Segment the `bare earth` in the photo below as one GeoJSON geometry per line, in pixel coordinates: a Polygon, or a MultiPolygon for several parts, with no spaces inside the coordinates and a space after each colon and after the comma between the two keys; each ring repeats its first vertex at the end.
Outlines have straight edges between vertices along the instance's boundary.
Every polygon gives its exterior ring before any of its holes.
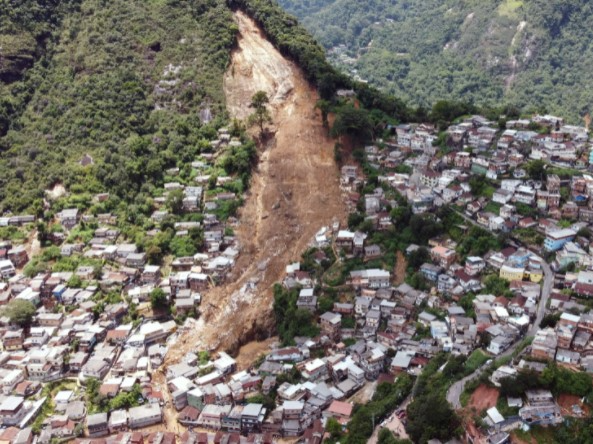
{"type": "Polygon", "coordinates": [[[286,264],[298,259],[322,226],[329,226],[335,218],[343,222],[347,218],[339,186],[339,172],[333,156],[334,141],[329,138],[314,107],[318,98],[316,91],[308,84],[299,68],[284,58],[264,37],[254,22],[240,11],[235,16],[240,32],[238,49],[233,53],[231,65],[224,79],[224,86],[228,109],[234,117],[244,118],[251,113],[248,105],[253,94],[259,90],[266,91],[271,100],[270,110],[273,120],[270,130],[274,135],[260,150],[259,164],[253,175],[250,192],[240,213],[240,225],[236,231],[242,246],[241,255],[227,284],[210,290],[204,295],[201,307],[202,315],[195,328],[181,335],[167,357],[166,364],[176,362],[189,350],[199,348],[204,349],[237,351],[238,347],[254,340],[267,338],[273,331],[272,294],[273,284],[283,279],[286,264]]]}
{"type": "Polygon", "coordinates": [[[278,343],[278,337],[272,337],[262,341],[254,341],[247,343],[239,348],[237,355],[235,358],[237,363],[237,370],[239,371],[249,369],[260,356],[270,353],[274,345],[278,343]]]}
{"type": "Polygon", "coordinates": [[[577,416],[572,409],[573,405],[578,405],[583,411],[583,416],[588,416],[590,412],[589,407],[581,402],[581,398],[577,396],[564,393],[558,397],[557,401],[562,410],[562,414],[566,416],[577,416]]]}
{"type": "Polygon", "coordinates": [[[498,400],[499,394],[499,390],[495,388],[488,387],[485,385],[480,385],[475,391],[472,395],[469,401],[468,407],[478,412],[496,406],[498,400]]]}
{"type": "Polygon", "coordinates": [[[406,275],[407,267],[407,262],[406,258],[402,252],[398,250],[396,254],[396,263],[394,271],[394,285],[396,286],[404,283],[406,275]]]}

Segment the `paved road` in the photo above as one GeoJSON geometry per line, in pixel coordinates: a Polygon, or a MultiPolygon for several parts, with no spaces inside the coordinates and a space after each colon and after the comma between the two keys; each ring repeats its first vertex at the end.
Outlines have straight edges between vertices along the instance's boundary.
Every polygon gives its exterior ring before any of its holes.
{"type": "Polygon", "coordinates": [[[527,335],[534,336],[539,329],[539,325],[544,317],[548,301],[552,290],[554,286],[554,279],[555,275],[550,266],[546,262],[542,260],[542,267],[544,274],[544,283],[543,281],[541,296],[536,316],[536,319],[527,335]]]}
{"type": "MultiPolygon", "coordinates": [[[[534,336],[539,329],[539,325],[545,315],[546,306],[553,288],[554,280],[554,274],[549,265],[542,258],[542,267],[544,274],[544,280],[542,285],[542,289],[535,320],[528,331],[526,336],[534,336]]],[[[465,385],[468,381],[479,377],[489,366],[485,364],[477,369],[470,375],[458,381],[451,386],[447,393],[447,401],[456,409],[461,409],[460,396],[464,389],[465,385]]],[[[522,341],[517,341],[508,349],[498,357],[510,356],[516,349],[522,341]]],[[[467,221],[481,228],[489,230],[488,228],[478,224],[472,219],[463,214],[458,212],[467,221]]],[[[514,239],[515,242],[526,248],[520,241],[514,239]]]]}

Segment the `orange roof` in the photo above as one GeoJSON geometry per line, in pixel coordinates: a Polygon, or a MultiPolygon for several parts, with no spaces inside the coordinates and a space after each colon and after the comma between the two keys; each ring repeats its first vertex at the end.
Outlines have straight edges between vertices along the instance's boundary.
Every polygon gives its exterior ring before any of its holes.
{"type": "Polygon", "coordinates": [[[352,413],[353,408],[352,404],[335,400],[331,403],[331,404],[328,410],[330,413],[334,413],[343,416],[350,417],[352,413]]]}
{"type": "Polygon", "coordinates": [[[14,427],[10,427],[6,429],[0,434],[0,439],[4,441],[12,441],[12,439],[16,437],[20,431],[18,428],[14,427]]]}
{"type": "Polygon", "coordinates": [[[432,252],[439,255],[445,255],[449,250],[448,248],[441,246],[434,246],[436,247],[432,248],[432,252]]]}

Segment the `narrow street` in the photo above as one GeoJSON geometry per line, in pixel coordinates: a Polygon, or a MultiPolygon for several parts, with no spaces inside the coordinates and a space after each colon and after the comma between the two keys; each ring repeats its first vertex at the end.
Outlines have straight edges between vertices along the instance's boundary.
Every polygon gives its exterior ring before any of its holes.
{"type": "MultiPolygon", "coordinates": [[[[539,329],[539,325],[545,315],[546,306],[553,288],[554,278],[554,274],[549,265],[542,258],[542,268],[544,273],[544,277],[541,294],[535,319],[525,336],[534,336],[539,329]]],[[[483,371],[487,369],[488,365],[484,364],[476,370],[470,375],[458,381],[451,386],[447,393],[447,401],[456,409],[461,409],[460,397],[464,389],[466,383],[471,380],[480,376],[483,371]]],[[[515,342],[512,346],[496,358],[509,356],[513,354],[522,341],[520,340],[515,342]]],[[[465,220],[479,227],[491,231],[487,228],[478,224],[472,219],[462,213],[458,212],[465,220]]],[[[521,242],[513,238],[513,241],[527,249],[521,242]]]]}
{"type": "MultiPolygon", "coordinates": [[[[389,417],[380,424],[376,426],[373,433],[371,437],[368,441],[368,444],[377,444],[379,435],[381,429],[386,428],[390,430],[397,438],[402,439],[410,439],[401,420],[397,416],[395,411],[389,417]]],[[[400,406],[396,411],[400,410],[405,410],[412,399],[410,395],[400,406]]]]}

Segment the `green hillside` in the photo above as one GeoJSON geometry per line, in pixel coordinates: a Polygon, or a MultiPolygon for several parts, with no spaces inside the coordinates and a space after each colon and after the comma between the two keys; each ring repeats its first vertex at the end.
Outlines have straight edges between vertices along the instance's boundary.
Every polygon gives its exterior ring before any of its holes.
{"type": "Polygon", "coordinates": [[[215,133],[214,125],[206,125],[206,121],[224,117],[222,81],[236,33],[231,13],[223,0],[109,0],[55,1],[29,0],[11,1],[3,0],[0,8],[1,46],[11,53],[0,52],[2,59],[0,74],[0,120],[3,129],[0,133],[0,212],[9,209],[16,212],[33,207],[39,210],[46,188],[60,182],[76,193],[111,192],[122,198],[142,201],[142,195],[161,183],[166,169],[194,159],[201,146],[205,146],[215,133]],[[79,162],[86,153],[93,158],[93,165],[82,166],[79,162]]]}
{"type": "Polygon", "coordinates": [[[328,51],[332,61],[343,70],[411,103],[428,106],[440,99],[466,99],[480,105],[505,102],[523,109],[535,108],[563,114],[577,121],[590,110],[593,102],[593,32],[589,24],[593,15],[593,3],[584,0],[280,0],[281,5],[298,17],[328,51]]]}
{"type": "Polygon", "coordinates": [[[0,0],[0,213],[34,211],[41,215],[46,190],[59,183],[72,193],[87,198],[96,192],[108,192],[146,212],[146,202],[164,182],[166,169],[185,166],[216,137],[216,129],[227,122],[222,84],[237,31],[230,8],[242,8],[260,24],[271,41],[286,55],[295,60],[318,87],[323,98],[330,98],[338,87],[354,87],[365,108],[379,108],[392,118],[406,121],[425,114],[405,104],[429,106],[441,99],[465,99],[480,105],[509,103],[521,108],[539,107],[577,119],[590,109],[593,78],[593,53],[588,22],[593,6],[584,0],[556,2],[540,0],[515,1],[425,0],[421,1],[281,0],[288,10],[304,17],[305,23],[330,52],[331,59],[347,72],[356,69],[359,75],[392,96],[383,95],[345,78],[326,63],[324,51],[296,21],[270,0],[0,0]]]}
{"type": "MultiPolygon", "coordinates": [[[[93,193],[110,192],[122,204],[130,219],[148,215],[150,203],[164,183],[167,169],[180,168],[182,181],[191,181],[189,164],[204,150],[208,151],[218,128],[230,123],[224,106],[223,77],[236,41],[237,28],[232,17],[232,8],[240,8],[256,20],[270,39],[282,52],[300,65],[310,80],[318,85],[323,97],[332,97],[338,87],[356,87],[365,106],[377,106],[395,117],[404,118],[409,109],[401,101],[378,94],[370,88],[354,85],[326,61],[324,50],[295,19],[269,0],[0,0],[0,214],[28,211],[42,216],[46,191],[59,184],[65,188],[77,205],[87,209],[93,193]]],[[[233,153],[221,166],[227,174],[239,173],[245,183],[249,167],[243,160],[250,153],[233,153]]]]}

